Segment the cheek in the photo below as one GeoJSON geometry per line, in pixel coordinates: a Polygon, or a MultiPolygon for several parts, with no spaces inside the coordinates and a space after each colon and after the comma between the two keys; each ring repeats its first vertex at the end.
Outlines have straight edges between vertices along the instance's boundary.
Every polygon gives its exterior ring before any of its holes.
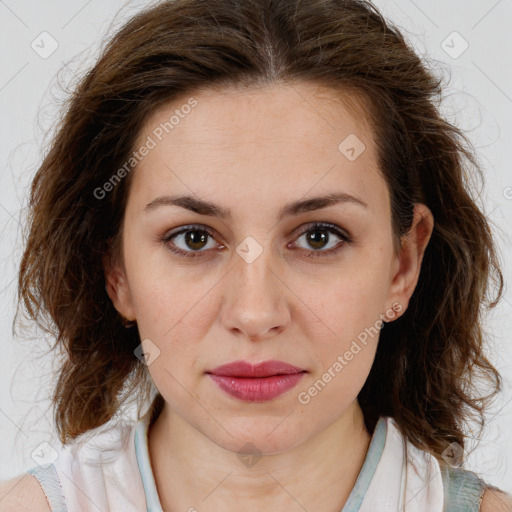
{"type": "Polygon", "coordinates": [[[297,295],[302,299],[304,310],[310,321],[305,323],[305,327],[310,329],[308,335],[310,339],[325,340],[319,346],[325,345],[327,351],[342,348],[361,333],[378,325],[384,311],[389,287],[386,277],[387,273],[380,268],[365,263],[361,257],[363,264],[354,265],[350,270],[343,269],[333,276],[333,273],[312,284],[306,280],[295,281],[297,286],[300,281],[301,286],[295,288],[297,295]]]}
{"type": "Polygon", "coordinates": [[[131,285],[134,307],[141,340],[148,339],[158,347],[159,359],[148,368],[157,388],[159,384],[174,391],[178,396],[181,392],[173,376],[181,382],[200,374],[204,369],[204,347],[200,343],[208,337],[208,332],[218,313],[215,284],[220,279],[208,274],[208,278],[196,270],[173,267],[156,261],[146,266],[133,267],[131,285]]]}
{"type": "Polygon", "coordinates": [[[173,408],[180,410],[180,403],[189,403],[191,394],[195,394],[195,379],[204,370],[201,366],[201,341],[206,337],[212,315],[211,299],[207,293],[207,288],[202,288],[196,293],[197,288],[188,281],[186,286],[179,286],[179,281],[152,280],[148,279],[139,281],[134,296],[138,327],[141,339],[149,339],[158,348],[158,358],[147,368],[157,389],[167,391],[166,399],[173,408]]]}
{"type": "Polygon", "coordinates": [[[134,304],[139,326],[143,334],[161,341],[166,347],[174,344],[181,346],[183,340],[189,340],[200,339],[203,331],[207,329],[210,317],[214,314],[211,291],[212,285],[208,285],[204,282],[197,282],[193,279],[157,279],[153,281],[147,279],[144,281],[140,281],[134,291],[134,304]]]}
{"type": "MultiPolygon", "coordinates": [[[[302,328],[309,331],[307,337],[312,341],[310,345],[314,362],[311,378],[299,391],[298,400],[307,410],[312,417],[324,418],[325,423],[333,421],[356,399],[370,372],[374,359],[382,325],[381,308],[382,302],[373,281],[352,279],[339,280],[340,287],[333,287],[315,306],[320,320],[304,323],[302,328]]],[[[309,314],[309,319],[316,316],[309,314]]]]}
{"type": "Polygon", "coordinates": [[[190,320],[200,312],[204,314],[209,302],[209,292],[214,284],[212,280],[216,277],[200,271],[197,265],[182,265],[175,263],[162,247],[153,243],[144,242],[144,238],[141,234],[137,243],[136,233],[128,233],[126,237],[125,258],[125,264],[126,272],[129,278],[132,303],[136,314],[141,336],[152,337],[166,343],[168,339],[173,339],[174,332],[181,329],[186,325],[193,327],[201,327],[201,322],[190,320]]]}
{"type": "MultiPolygon", "coordinates": [[[[352,301],[348,300],[337,309],[338,315],[333,314],[330,320],[330,325],[333,332],[322,336],[317,333],[316,337],[312,337],[313,358],[315,363],[312,367],[311,377],[298,391],[297,399],[310,418],[321,418],[322,423],[326,425],[332,422],[356,400],[371,370],[375,355],[380,333],[379,325],[369,312],[352,301]]],[[[362,306],[368,307],[368,303],[362,302],[362,306]]]]}
{"type": "Polygon", "coordinates": [[[368,254],[366,258],[359,258],[333,276],[332,273],[313,285],[301,279],[301,289],[296,291],[304,300],[302,315],[298,314],[307,338],[312,341],[311,346],[316,362],[314,380],[317,384],[306,390],[305,402],[309,397],[312,403],[333,403],[338,412],[354,400],[364,384],[372,366],[380,334],[388,287],[385,258],[380,259],[368,254]],[[323,396],[318,401],[315,394],[323,396]]]}

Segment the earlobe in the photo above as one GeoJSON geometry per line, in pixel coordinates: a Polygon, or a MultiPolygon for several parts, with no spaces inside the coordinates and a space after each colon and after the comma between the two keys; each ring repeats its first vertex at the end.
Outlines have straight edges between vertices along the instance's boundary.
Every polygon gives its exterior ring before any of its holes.
{"type": "Polygon", "coordinates": [[[408,306],[410,298],[415,290],[419,277],[424,254],[432,234],[434,223],[434,218],[429,208],[425,204],[417,203],[414,209],[414,217],[412,225],[408,233],[402,237],[400,253],[397,258],[389,293],[388,300],[389,301],[388,308],[392,308],[394,304],[400,304],[401,308],[399,314],[394,317],[396,318],[404,313],[408,306]]]}
{"type": "Polygon", "coordinates": [[[129,285],[124,268],[117,262],[112,262],[109,254],[104,256],[103,263],[105,275],[106,291],[112,302],[115,308],[121,315],[123,317],[130,322],[136,320],[129,285]]]}

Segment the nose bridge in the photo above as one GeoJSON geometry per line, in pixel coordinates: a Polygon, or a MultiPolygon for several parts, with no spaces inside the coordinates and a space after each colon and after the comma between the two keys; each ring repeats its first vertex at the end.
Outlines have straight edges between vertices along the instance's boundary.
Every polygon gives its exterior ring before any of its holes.
{"type": "Polygon", "coordinates": [[[239,330],[245,332],[249,337],[254,338],[262,337],[269,331],[282,326],[287,320],[284,292],[282,284],[276,275],[279,265],[276,265],[276,257],[273,253],[269,237],[261,237],[261,243],[253,237],[246,237],[236,248],[236,257],[235,267],[232,271],[225,296],[223,316],[226,328],[239,330]]]}
{"type": "Polygon", "coordinates": [[[275,287],[272,282],[275,278],[271,268],[277,266],[273,262],[274,257],[270,241],[270,237],[259,237],[260,242],[251,236],[247,236],[236,248],[238,261],[236,263],[236,283],[235,290],[238,290],[238,300],[249,300],[261,298],[270,299],[275,287]]]}

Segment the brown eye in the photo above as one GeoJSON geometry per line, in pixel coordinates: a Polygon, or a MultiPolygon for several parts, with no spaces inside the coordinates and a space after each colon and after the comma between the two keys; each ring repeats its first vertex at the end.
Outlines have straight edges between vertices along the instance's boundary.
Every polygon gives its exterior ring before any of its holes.
{"type": "Polygon", "coordinates": [[[328,254],[332,254],[346,244],[351,242],[351,239],[336,226],[332,224],[322,223],[316,223],[309,226],[308,229],[302,232],[298,239],[304,237],[305,243],[309,247],[302,247],[308,252],[311,257],[320,257],[323,253],[328,254]],[[309,250],[309,248],[313,248],[315,250],[309,250]],[[321,250],[327,248],[327,250],[321,250]]]}
{"type": "Polygon", "coordinates": [[[215,248],[217,244],[213,243],[209,247],[207,246],[209,238],[213,239],[213,233],[209,230],[203,227],[195,226],[186,226],[178,231],[165,235],[162,241],[167,244],[169,249],[173,252],[186,257],[193,257],[202,256],[202,253],[207,251],[205,249],[215,248]]]}

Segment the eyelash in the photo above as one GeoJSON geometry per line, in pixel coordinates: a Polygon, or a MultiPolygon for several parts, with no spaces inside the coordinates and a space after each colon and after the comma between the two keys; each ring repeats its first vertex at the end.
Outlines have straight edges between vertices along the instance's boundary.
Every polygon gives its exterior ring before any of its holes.
{"type": "MultiPolygon", "coordinates": [[[[328,223],[316,222],[309,226],[299,234],[297,238],[301,237],[305,234],[311,231],[328,231],[329,233],[333,233],[340,238],[343,242],[333,249],[326,251],[307,251],[306,257],[311,258],[316,258],[321,257],[322,254],[334,255],[346,245],[352,242],[351,238],[340,230],[336,225],[328,223]]],[[[181,249],[176,248],[174,244],[168,244],[173,238],[181,234],[194,231],[206,233],[212,238],[214,238],[214,234],[211,229],[200,225],[189,225],[178,231],[173,233],[164,235],[161,240],[163,242],[167,244],[170,251],[180,256],[189,258],[202,257],[202,253],[207,251],[184,251],[181,249]]]]}

